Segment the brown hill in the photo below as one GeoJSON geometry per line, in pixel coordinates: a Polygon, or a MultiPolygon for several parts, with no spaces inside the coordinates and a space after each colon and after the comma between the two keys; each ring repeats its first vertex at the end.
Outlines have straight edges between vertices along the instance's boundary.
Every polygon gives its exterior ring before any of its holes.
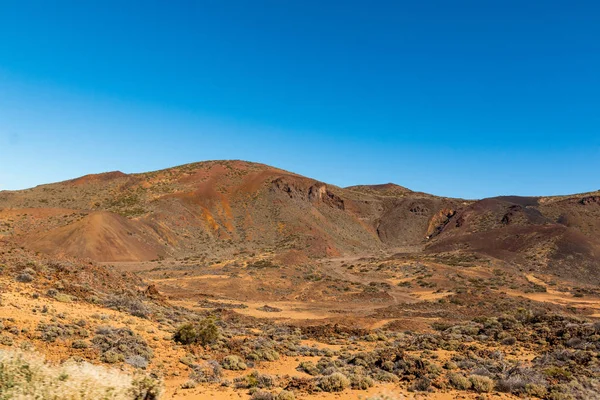
{"type": "Polygon", "coordinates": [[[600,283],[600,202],[595,202],[595,194],[584,194],[571,196],[548,198],[501,197],[482,200],[467,206],[452,216],[427,247],[428,252],[447,252],[478,253],[519,265],[531,271],[548,272],[566,278],[600,283]]]}
{"type": "Polygon", "coordinates": [[[368,254],[385,250],[399,249],[432,253],[474,253],[533,270],[542,270],[577,279],[599,279],[600,193],[544,198],[503,197],[472,201],[446,198],[415,192],[394,184],[353,186],[342,188],[265,165],[241,161],[208,161],[142,174],[105,173],[13,192],[0,192],[0,233],[11,236],[23,246],[45,253],[62,254],[104,261],[138,261],[158,258],[195,256],[226,257],[241,253],[270,252],[313,258],[368,254]]]}
{"type": "Polygon", "coordinates": [[[26,209],[7,232],[13,234],[23,245],[43,252],[60,253],[106,261],[141,260],[163,256],[181,256],[202,254],[229,254],[236,251],[277,250],[300,250],[313,258],[378,250],[390,246],[419,245],[423,243],[432,218],[443,208],[456,208],[458,201],[420,194],[409,195],[410,191],[386,185],[382,194],[377,190],[344,189],[265,165],[238,161],[214,161],[187,165],[149,173],[127,175],[117,172],[89,176],[21,191],[0,193],[0,209],[13,214],[26,209]],[[59,218],[53,214],[45,218],[39,214],[41,209],[60,209],[84,219],[59,218]],[[37,224],[27,223],[31,218],[37,219],[37,224]]]}

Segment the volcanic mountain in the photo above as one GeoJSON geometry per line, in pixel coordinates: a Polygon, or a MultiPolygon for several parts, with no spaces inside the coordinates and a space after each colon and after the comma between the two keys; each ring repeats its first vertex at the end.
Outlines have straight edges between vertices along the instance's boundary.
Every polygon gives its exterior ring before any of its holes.
{"type": "Polygon", "coordinates": [[[140,261],[161,258],[180,258],[205,254],[228,256],[245,252],[293,253],[308,258],[318,258],[366,254],[377,252],[409,251],[436,254],[477,254],[506,263],[551,271],[576,279],[600,280],[600,192],[569,196],[536,198],[504,197],[472,201],[440,197],[417,192],[392,184],[355,186],[342,188],[262,164],[239,161],[207,161],[148,173],[126,174],[119,171],[87,176],[19,191],[0,191],[0,234],[8,235],[22,246],[38,252],[104,261],[140,261]]]}

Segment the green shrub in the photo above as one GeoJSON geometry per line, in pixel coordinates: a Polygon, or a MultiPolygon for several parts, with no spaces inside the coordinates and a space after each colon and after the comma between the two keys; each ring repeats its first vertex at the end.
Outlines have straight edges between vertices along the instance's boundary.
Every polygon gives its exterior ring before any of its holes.
{"type": "Polygon", "coordinates": [[[560,385],[556,385],[558,386],[553,387],[551,391],[547,396],[547,400],[575,400],[575,397],[569,393],[565,392],[569,390],[568,389],[560,385]]]}
{"type": "Polygon", "coordinates": [[[449,370],[454,370],[458,368],[457,364],[451,361],[447,361],[444,365],[443,368],[449,370]]]}
{"type": "Polygon", "coordinates": [[[545,370],[544,369],[544,374],[548,377],[554,380],[557,380],[561,382],[567,382],[571,380],[572,378],[572,373],[569,371],[563,368],[555,366],[550,367],[545,370]]]}
{"type": "Polygon", "coordinates": [[[222,363],[222,367],[227,370],[237,371],[239,370],[243,370],[247,369],[247,366],[239,356],[233,355],[228,355],[223,359],[222,363]]]}
{"type": "Polygon", "coordinates": [[[279,266],[275,265],[272,261],[268,260],[258,260],[252,263],[248,263],[247,266],[248,269],[255,269],[274,268],[279,268],[279,266]]]}
{"type": "Polygon", "coordinates": [[[319,371],[312,361],[302,361],[304,362],[300,362],[300,363],[296,369],[296,370],[307,373],[308,374],[312,376],[315,376],[319,374],[319,371]]]}
{"type": "Polygon", "coordinates": [[[178,328],[173,337],[176,342],[186,345],[196,343],[197,339],[197,333],[194,325],[190,323],[186,323],[178,328]]]}
{"type": "Polygon", "coordinates": [[[213,318],[209,317],[195,324],[188,323],[183,325],[178,328],[173,337],[176,342],[187,345],[188,344],[200,344],[204,346],[214,343],[220,338],[220,332],[213,318]]]}

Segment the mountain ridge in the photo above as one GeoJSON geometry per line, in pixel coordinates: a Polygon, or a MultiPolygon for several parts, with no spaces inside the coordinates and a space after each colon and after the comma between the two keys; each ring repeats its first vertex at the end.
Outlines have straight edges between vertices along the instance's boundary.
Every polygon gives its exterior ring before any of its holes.
{"type": "Polygon", "coordinates": [[[445,253],[478,253],[511,263],[530,264],[536,268],[568,271],[578,278],[597,275],[600,244],[600,196],[595,192],[563,196],[528,197],[502,196],[478,200],[457,199],[416,192],[396,184],[358,185],[343,188],[263,164],[236,160],[217,160],[189,164],[145,173],[126,174],[119,171],[87,175],[77,178],[18,191],[0,192],[0,221],[3,225],[2,232],[32,250],[50,254],[62,254],[101,261],[141,261],[159,258],[179,258],[198,254],[228,256],[238,252],[298,252],[309,258],[325,258],[385,251],[406,247],[419,251],[445,253]],[[509,240],[510,235],[526,235],[528,246],[519,246],[509,240]],[[581,267],[564,269],[571,259],[577,259],[581,267]]]}

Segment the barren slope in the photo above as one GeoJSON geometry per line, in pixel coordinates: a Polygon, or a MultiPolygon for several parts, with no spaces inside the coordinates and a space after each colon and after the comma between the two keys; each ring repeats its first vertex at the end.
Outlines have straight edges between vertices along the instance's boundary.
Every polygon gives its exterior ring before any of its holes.
{"type": "Polygon", "coordinates": [[[569,279],[600,283],[600,201],[592,201],[598,197],[587,194],[552,198],[501,197],[481,200],[464,208],[451,217],[443,228],[427,247],[429,252],[455,252],[484,254],[500,260],[516,264],[531,271],[550,273],[569,279]]]}
{"type": "Polygon", "coordinates": [[[160,258],[206,257],[230,258],[237,254],[272,251],[284,257],[315,259],[395,250],[418,252],[478,254],[534,271],[553,273],[569,279],[600,281],[600,193],[541,198],[509,196],[472,201],[445,198],[411,191],[395,184],[353,186],[342,188],[265,165],[240,161],[208,161],[142,174],[105,173],[14,192],[0,192],[0,233],[10,236],[26,247],[47,253],[71,255],[105,261],[139,261],[160,258]]]}
{"type": "Polygon", "coordinates": [[[49,230],[34,233],[23,237],[22,242],[25,246],[33,250],[53,255],[68,255],[80,258],[88,258],[98,261],[116,261],[147,260],[158,259],[160,254],[164,254],[163,246],[156,240],[148,240],[141,231],[137,221],[131,221],[117,214],[106,212],[92,212],[76,222],[49,230]]]}
{"type": "Polygon", "coordinates": [[[237,161],[223,161],[193,164],[150,173],[128,175],[118,172],[87,176],[69,181],[42,186],[22,191],[0,193],[0,209],[13,216],[2,221],[10,227],[5,231],[15,236],[24,245],[40,251],[75,255],[106,261],[129,260],[143,260],[160,256],[182,256],[204,254],[219,254],[230,255],[235,252],[271,249],[300,251],[311,257],[337,256],[378,250],[391,246],[421,245],[431,227],[432,218],[442,209],[453,208],[459,203],[455,200],[438,198],[384,185],[385,190],[358,188],[344,189],[264,165],[237,161]],[[45,222],[39,212],[35,212],[37,224],[25,223],[32,210],[61,208],[83,215],[85,220],[59,219],[50,215],[45,222]]]}

